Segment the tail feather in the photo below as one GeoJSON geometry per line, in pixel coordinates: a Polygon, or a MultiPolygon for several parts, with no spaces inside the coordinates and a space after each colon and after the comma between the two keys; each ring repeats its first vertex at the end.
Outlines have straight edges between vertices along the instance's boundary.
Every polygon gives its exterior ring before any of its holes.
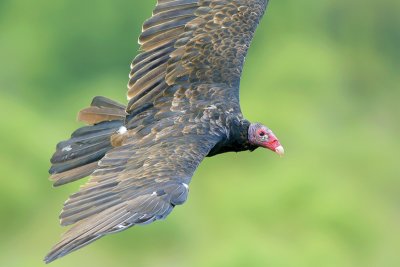
{"type": "Polygon", "coordinates": [[[126,108],[126,106],[115,101],[102,96],[98,96],[94,97],[91,103],[91,106],[101,107],[118,109],[121,110],[125,110],[126,108]]]}
{"type": "Polygon", "coordinates": [[[78,120],[85,122],[88,124],[96,124],[103,121],[122,120],[126,117],[127,114],[125,110],[125,106],[122,105],[112,100],[102,97],[98,96],[93,99],[90,107],[86,108],[82,110],[78,113],[78,120]]]}
{"type": "Polygon", "coordinates": [[[71,137],[81,137],[86,136],[86,137],[92,134],[99,134],[104,131],[114,127],[118,127],[119,122],[117,121],[107,121],[110,123],[99,123],[95,125],[89,126],[87,126],[79,128],[72,133],[71,137]]]}
{"type": "Polygon", "coordinates": [[[101,149],[91,153],[87,153],[84,155],[78,158],[74,159],[67,159],[59,163],[53,163],[49,171],[51,174],[60,173],[88,164],[93,162],[98,161],[104,156],[106,152],[112,148],[111,144],[108,144],[104,143],[101,149]]]}
{"type": "Polygon", "coordinates": [[[112,121],[108,122],[103,122],[97,125],[91,126],[82,127],[72,134],[71,139],[58,143],[56,149],[57,149],[51,159],[51,163],[60,163],[73,159],[78,158],[83,155],[93,152],[97,151],[106,145],[110,143],[110,137],[118,128],[122,126],[122,121],[112,121]],[[75,133],[79,130],[80,134],[75,133]],[[89,128],[91,129],[84,129],[89,128]]]}
{"type": "Polygon", "coordinates": [[[104,97],[95,97],[92,102],[91,107],[85,109],[80,112],[79,119],[93,125],[82,127],[73,132],[70,139],[57,143],[56,150],[51,159],[52,166],[49,171],[51,175],[50,180],[54,182],[54,186],[59,186],[74,181],[92,174],[95,169],[96,171],[98,161],[103,158],[107,151],[113,148],[111,141],[111,137],[123,125],[125,116],[125,107],[117,102],[108,99],[104,97]]]}

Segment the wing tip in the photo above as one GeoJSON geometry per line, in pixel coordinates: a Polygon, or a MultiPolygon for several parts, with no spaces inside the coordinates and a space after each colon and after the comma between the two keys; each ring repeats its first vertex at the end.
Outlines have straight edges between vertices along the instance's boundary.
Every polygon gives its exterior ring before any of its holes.
{"type": "Polygon", "coordinates": [[[57,258],[54,258],[54,259],[47,256],[43,259],[43,260],[45,264],[48,264],[55,260],[57,258]]]}
{"type": "Polygon", "coordinates": [[[55,252],[57,251],[51,250],[44,258],[43,260],[45,264],[49,264],[50,263],[61,257],[63,257],[57,253],[55,252]]]}

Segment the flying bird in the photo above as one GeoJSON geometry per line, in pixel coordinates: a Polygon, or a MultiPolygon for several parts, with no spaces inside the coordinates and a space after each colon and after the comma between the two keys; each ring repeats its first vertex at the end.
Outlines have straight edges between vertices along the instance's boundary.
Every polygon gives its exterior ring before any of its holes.
{"type": "Polygon", "coordinates": [[[94,97],[90,106],[79,112],[78,119],[88,125],[74,131],[70,139],[57,144],[56,151],[51,159],[50,178],[56,187],[90,175],[88,182],[82,186],[78,192],[71,195],[65,203],[60,216],[61,226],[73,225],[44,259],[47,264],[108,234],[123,231],[135,225],[147,224],[165,218],[175,206],[183,204],[188,196],[190,180],[197,167],[204,158],[227,152],[252,151],[259,147],[267,148],[283,156],[284,150],[274,133],[267,127],[259,123],[251,123],[243,117],[239,102],[239,87],[243,64],[254,33],[267,7],[268,0],[158,0],[151,17],[144,22],[142,32],[139,38],[140,52],[132,61],[128,87],[128,102],[126,106],[104,97],[94,97]]]}

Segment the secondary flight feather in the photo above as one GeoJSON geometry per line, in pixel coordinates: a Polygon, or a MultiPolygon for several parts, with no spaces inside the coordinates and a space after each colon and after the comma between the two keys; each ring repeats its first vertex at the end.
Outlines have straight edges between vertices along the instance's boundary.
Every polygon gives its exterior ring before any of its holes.
{"type": "Polygon", "coordinates": [[[90,175],[89,181],[67,200],[60,215],[61,225],[73,225],[62,237],[61,241],[55,245],[44,260],[48,263],[88,244],[107,234],[118,232],[136,225],[145,224],[165,218],[175,206],[183,204],[187,199],[191,177],[203,158],[226,152],[252,150],[262,146],[282,155],[284,149],[270,129],[260,123],[251,123],[243,117],[239,103],[239,87],[243,64],[256,28],[265,11],[268,1],[264,0],[158,0],[152,16],[144,22],[139,41],[141,51],[132,62],[127,94],[129,101],[126,106],[104,97],[94,97],[91,106],[79,112],[78,119],[89,125],[75,131],[70,139],[59,143],[51,160],[50,177],[56,187],[90,175]]]}

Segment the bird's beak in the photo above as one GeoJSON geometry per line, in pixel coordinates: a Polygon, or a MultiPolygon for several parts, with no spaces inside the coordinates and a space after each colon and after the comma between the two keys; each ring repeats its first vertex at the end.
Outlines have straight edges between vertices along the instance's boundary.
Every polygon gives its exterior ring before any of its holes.
{"type": "Polygon", "coordinates": [[[284,155],[284,150],[283,146],[279,145],[281,146],[279,146],[275,148],[275,152],[281,157],[285,156],[284,155]]]}

